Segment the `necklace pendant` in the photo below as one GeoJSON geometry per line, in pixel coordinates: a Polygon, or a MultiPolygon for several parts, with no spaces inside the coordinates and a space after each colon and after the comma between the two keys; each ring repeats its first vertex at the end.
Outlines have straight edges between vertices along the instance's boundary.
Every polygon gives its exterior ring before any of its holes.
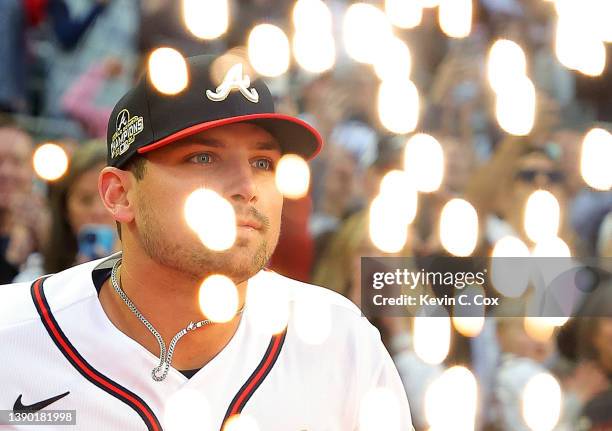
{"type": "Polygon", "coordinates": [[[158,366],[153,369],[151,375],[152,373],[152,376],[153,380],[159,382],[164,380],[166,376],[166,373],[164,369],[162,369],[162,366],[158,366]]]}

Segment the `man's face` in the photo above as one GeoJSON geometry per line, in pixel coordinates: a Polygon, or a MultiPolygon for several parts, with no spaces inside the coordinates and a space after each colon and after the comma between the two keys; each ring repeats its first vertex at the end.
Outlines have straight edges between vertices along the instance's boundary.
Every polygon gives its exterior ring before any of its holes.
{"type": "Polygon", "coordinates": [[[145,252],[155,261],[190,275],[199,280],[211,274],[219,273],[230,277],[236,283],[246,280],[260,270],[271,256],[278,241],[283,198],[275,184],[275,168],[281,156],[280,147],[276,140],[262,128],[251,124],[241,123],[211,129],[171,144],[148,154],[144,178],[135,183],[135,221],[140,242],[145,252]],[[184,215],[184,204],[191,192],[202,187],[211,189],[229,201],[235,209],[237,222],[252,221],[261,227],[257,229],[238,227],[236,241],[233,247],[223,252],[211,251],[204,246],[195,233],[187,225],[184,215]]]}
{"type": "Polygon", "coordinates": [[[563,190],[564,177],[561,171],[554,162],[542,154],[534,153],[525,156],[519,160],[514,178],[513,190],[516,200],[523,206],[530,194],[539,189],[548,190],[558,198],[556,199],[562,199],[564,195],[563,190]]]}
{"type": "Polygon", "coordinates": [[[32,143],[29,137],[21,131],[11,128],[0,128],[0,208],[11,208],[17,198],[27,192],[32,180],[32,170],[30,161],[32,149],[32,143]]]}

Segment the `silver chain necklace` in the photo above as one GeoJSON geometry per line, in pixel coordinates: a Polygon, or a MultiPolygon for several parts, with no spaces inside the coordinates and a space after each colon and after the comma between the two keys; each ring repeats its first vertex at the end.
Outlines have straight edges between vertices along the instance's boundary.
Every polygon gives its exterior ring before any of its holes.
{"type": "MultiPolygon", "coordinates": [[[[160,364],[152,370],[152,378],[156,381],[163,381],[168,374],[172,359],[175,347],[178,341],[188,332],[213,323],[212,321],[208,319],[197,322],[198,323],[191,322],[183,329],[176,334],[172,339],[167,350],[163,339],[157,330],[153,326],[139,311],[123,290],[121,289],[120,284],[117,278],[117,272],[122,260],[120,257],[113,266],[111,273],[111,282],[116,292],[134,314],[155,337],[159,345],[160,351],[160,364]]],[[[235,314],[238,315],[244,311],[244,306],[235,314]]]]}

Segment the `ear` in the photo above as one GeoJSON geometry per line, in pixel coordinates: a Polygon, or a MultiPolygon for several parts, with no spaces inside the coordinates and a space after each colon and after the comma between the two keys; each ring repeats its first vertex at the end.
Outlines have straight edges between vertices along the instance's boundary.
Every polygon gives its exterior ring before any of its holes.
{"type": "Polygon", "coordinates": [[[124,223],[128,223],[134,220],[135,215],[134,211],[134,207],[128,195],[132,184],[132,179],[129,172],[113,167],[104,167],[100,173],[98,181],[98,187],[101,198],[106,208],[117,222],[124,223]]]}

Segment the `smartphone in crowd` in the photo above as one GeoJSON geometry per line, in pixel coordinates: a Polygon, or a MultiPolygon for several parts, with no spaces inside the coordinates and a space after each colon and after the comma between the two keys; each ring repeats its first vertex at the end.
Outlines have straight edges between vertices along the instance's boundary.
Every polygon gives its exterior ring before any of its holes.
{"type": "Polygon", "coordinates": [[[110,255],[113,251],[117,237],[116,230],[112,226],[97,224],[90,224],[82,226],[77,236],[78,248],[78,252],[81,258],[89,261],[98,259],[110,255]]]}

